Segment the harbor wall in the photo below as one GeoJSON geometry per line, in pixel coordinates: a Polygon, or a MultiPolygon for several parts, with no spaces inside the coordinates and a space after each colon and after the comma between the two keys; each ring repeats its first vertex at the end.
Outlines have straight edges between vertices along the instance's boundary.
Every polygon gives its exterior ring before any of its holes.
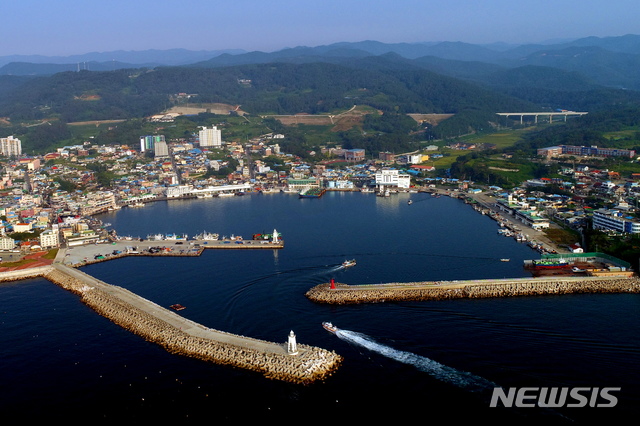
{"type": "Polygon", "coordinates": [[[269,378],[293,383],[306,384],[329,377],[342,362],[342,357],[333,352],[319,348],[298,344],[299,355],[290,355],[286,352],[285,343],[280,344],[252,339],[212,330],[211,333],[222,337],[218,339],[203,337],[204,326],[197,325],[195,333],[180,328],[162,319],[176,314],[119,287],[98,288],[91,280],[83,280],[71,275],[57,267],[50,269],[43,277],[59,286],[80,296],[82,302],[101,315],[127,330],[163,347],[169,352],[223,365],[227,365],[260,373],[269,378]],[[148,306],[153,313],[137,305],[148,306]],[[261,346],[267,350],[256,349],[261,346]],[[123,297],[118,296],[123,291],[123,297]]]}
{"type": "Polygon", "coordinates": [[[259,340],[207,328],[178,315],[123,288],[107,284],[79,271],[60,264],[55,265],[0,273],[0,282],[7,282],[33,278],[43,278],[79,296],[83,303],[112,322],[150,342],[158,344],[171,353],[194,358],[213,363],[257,372],[268,378],[298,384],[307,384],[327,378],[341,365],[343,358],[335,352],[302,344],[297,344],[298,355],[287,354],[287,342],[277,343],[259,340]]]}
{"type": "Polygon", "coordinates": [[[529,279],[519,279],[503,281],[487,282],[460,281],[448,284],[431,282],[417,283],[407,283],[353,286],[336,283],[334,290],[329,283],[319,285],[312,288],[305,294],[307,298],[317,303],[338,304],[380,303],[402,301],[425,301],[469,298],[509,297],[518,296],[573,294],[580,293],[640,293],[640,280],[636,277],[603,277],[579,279],[565,279],[557,278],[541,280],[529,279]]]}

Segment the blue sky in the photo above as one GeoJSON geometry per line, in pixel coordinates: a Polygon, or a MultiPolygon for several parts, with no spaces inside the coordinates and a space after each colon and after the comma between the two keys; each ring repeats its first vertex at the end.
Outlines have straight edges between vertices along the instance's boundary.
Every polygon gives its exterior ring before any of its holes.
{"type": "Polygon", "coordinates": [[[323,45],[343,41],[419,42],[458,41],[481,44],[495,42],[518,43],[540,42],[557,39],[574,39],[593,35],[600,37],[640,34],[640,1],[636,0],[553,0],[542,0],[527,2],[499,0],[323,0],[319,1],[289,0],[184,0],[180,1],[150,0],[56,0],[6,0],[0,6],[3,28],[0,38],[0,56],[15,54],[66,55],[108,51],[183,48],[194,50],[235,49],[273,51],[287,47],[323,45]]]}

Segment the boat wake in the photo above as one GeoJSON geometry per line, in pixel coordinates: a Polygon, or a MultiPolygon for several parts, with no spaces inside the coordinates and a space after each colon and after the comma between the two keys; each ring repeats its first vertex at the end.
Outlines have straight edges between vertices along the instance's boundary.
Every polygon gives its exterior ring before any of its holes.
{"type": "Polygon", "coordinates": [[[444,365],[429,358],[412,353],[398,350],[375,341],[370,337],[364,334],[342,329],[338,329],[335,334],[341,339],[356,345],[370,350],[384,356],[402,363],[412,365],[421,371],[426,373],[439,380],[451,384],[468,391],[475,392],[480,392],[492,390],[497,384],[478,376],[444,365]]]}

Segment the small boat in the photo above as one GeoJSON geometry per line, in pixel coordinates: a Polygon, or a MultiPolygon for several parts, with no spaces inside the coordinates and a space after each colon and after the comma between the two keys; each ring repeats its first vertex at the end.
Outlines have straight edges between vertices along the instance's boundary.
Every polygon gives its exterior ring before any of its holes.
{"type": "Polygon", "coordinates": [[[338,330],[338,328],[334,326],[333,326],[331,322],[323,322],[322,324],[323,328],[324,328],[328,331],[335,334],[338,330]]]}
{"type": "Polygon", "coordinates": [[[411,205],[413,201],[412,200],[408,200],[408,205],[411,205]]]}
{"type": "Polygon", "coordinates": [[[185,309],[185,306],[184,306],[180,304],[174,304],[169,306],[171,307],[169,308],[175,309],[173,310],[179,311],[185,309]]]}
{"type": "Polygon", "coordinates": [[[502,262],[508,262],[511,260],[508,258],[503,258],[499,260],[502,262]]]}
{"type": "Polygon", "coordinates": [[[347,267],[355,266],[356,264],[355,258],[351,260],[346,260],[342,263],[342,267],[348,268],[347,267]]]}

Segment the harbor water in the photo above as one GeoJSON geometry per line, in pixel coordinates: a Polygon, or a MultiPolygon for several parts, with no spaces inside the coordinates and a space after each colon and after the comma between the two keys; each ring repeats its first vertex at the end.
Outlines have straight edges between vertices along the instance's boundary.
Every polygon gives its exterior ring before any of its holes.
{"type": "Polygon", "coordinates": [[[640,413],[640,297],[636,294],[596,294],[331,306],[312,303],[303,295],[309,288],[332,279],[349,284],[526,277],[522,261],[540,256],[525,244],[498,234],[496,222],[456,199],[417,193],[378,197],[373,194],[329,192],[319,199],[301,199],[291,194],[252,194],[243,196],[154,202],[142,208],[127,208],[99,216],[122,236],[141,237],[170,233],[194,235],[206,232],[249,238],[256,233],[281,232],[285,245],[281,250],[205,250],[200,257],[129,257],[86,266],[82,270],[106,282],[124,287],[166,308],[177,303],[187,307],[178,314],[212,328],[259,339],[284,343],[292,329],[298,342],[336,351],[345,358],[343,365],[326,381],[305,386],[266,379],[258,374],[175,355],[115,325],[82,304],[77,297],[41,278],[0,284],[0,358],[3,368],[0,392],[0,413],[30,419],[62,419],[79,421],[166,420],[221,422],[308,420],[480,421],[573,424],[588,424],[600,420],[610,422],[640,413]],[[617,406],[552,409],[489,407],[492,388],[579,387],[616,387],[617,406]],[[341,329],[336,335],[323,330],[322,321],[329,321],[341,329]],[[344,269],[340,263],[355,258],[357,265],[344,269]]]}

